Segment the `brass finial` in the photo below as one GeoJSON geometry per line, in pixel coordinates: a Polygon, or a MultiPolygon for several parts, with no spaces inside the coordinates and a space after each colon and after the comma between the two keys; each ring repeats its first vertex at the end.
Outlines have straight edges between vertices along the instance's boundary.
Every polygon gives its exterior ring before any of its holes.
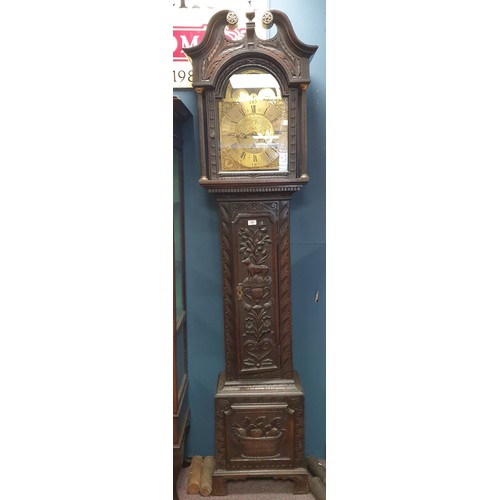
{"type": "Polygon", "coordinates": [[[269,11],[267,11],[263,14],[262,19],[262,23],[265,28],[270,28],[272,25],[274,21],[273,14],[269,11]]]}
{"type": "Polygon", "coordinates": [[[238,15],[233,11],[229,11],[226,16],[226,20],[228,24],[232,26],[237,25],[238,21],[238,15]]]}

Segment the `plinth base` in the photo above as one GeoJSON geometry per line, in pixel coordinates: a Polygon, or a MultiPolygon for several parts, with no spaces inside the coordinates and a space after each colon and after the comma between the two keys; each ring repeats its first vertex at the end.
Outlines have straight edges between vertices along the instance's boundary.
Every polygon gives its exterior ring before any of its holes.
{"type": "Polygon", "coordinates": [[[223,470],[219,469],[214,471],[212,479],[212,495],[217,496],[222,496],[227,495],[227,481],[234,480],[244,480],[258,478],[271,478],[277,480],[292,480],[294,484],[293,494],[306,494],[309,492],[308,483],[308,473],[306,469],[299,468],[294,470],[285,470],[281,471],[271,470],[248,470],[243,473],[239,472],[223,470]]]}
{"type": "Polygon", "coordinates": [[[213,488],[212,495],[227,495],[227,481],[262,477],[293,480],[295,485],[294,494],[308,494],[308,473],[305,467],[304,450],[304,395],[298,375],[294,373],[294,379],[282,379],[251,381],[226,381],[224,373],[219,376],[215,400],[216,422],[216,467],[213,474],[213,488]]]}

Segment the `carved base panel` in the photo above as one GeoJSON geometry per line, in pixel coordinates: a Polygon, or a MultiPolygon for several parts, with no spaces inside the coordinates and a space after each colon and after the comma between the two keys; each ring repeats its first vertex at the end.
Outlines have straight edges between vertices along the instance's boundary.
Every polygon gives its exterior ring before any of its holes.
{"type": "Polygon", "coordinates": [[[307,492],[307,474],[304,457],[304,395],[297,373],[293,379],[249,381],[227,381],[224,373],[219,376],[215,401],[216,423],[216,469],[214,473],[214,490],[220,492],[211,494],[226,495],[226,481],[258,477],[271,477],[285,479],[292,479],[295,483],[295,493],[307,492]]]}

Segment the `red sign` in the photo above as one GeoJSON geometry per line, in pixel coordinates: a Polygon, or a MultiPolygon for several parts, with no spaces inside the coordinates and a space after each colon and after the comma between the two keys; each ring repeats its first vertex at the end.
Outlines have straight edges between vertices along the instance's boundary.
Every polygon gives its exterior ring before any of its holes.
{"type": "MultiPolygon", "coordinates": [[[[207,25],[206,23],[200,26],[179,26],[173,27],[174,48],[173,55],[173,61],[186,61],[188,60],[182,49],[194,46],[199,44],[203,38],[207,25]]],[[[231,40],[237,40],[242,39],[246,31],[246,28],[232,29],[225,28],[225,33],[226,37],[231,40]]]]}
{"type": "Polygon", "coordinates": [[[203,38],[207,25],[204,24],[200,26],[193,26],[173,27],[173,36],[176,43],[173,53],[173,61],[187,61],[187,58],[182,50],[184,48],[188,48],[199,44],[203,38]]]}

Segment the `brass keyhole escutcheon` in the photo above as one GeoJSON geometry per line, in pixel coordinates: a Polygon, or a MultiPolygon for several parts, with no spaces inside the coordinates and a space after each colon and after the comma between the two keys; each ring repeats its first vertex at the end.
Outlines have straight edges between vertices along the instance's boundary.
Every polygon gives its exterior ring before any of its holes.
{"type": "Polygon", "coordinates": [[[242,285],[240,284],[238,284],[236,288],[237,301],[238,300],[242,300],[243,298],[243,292],[242,285]]]}

